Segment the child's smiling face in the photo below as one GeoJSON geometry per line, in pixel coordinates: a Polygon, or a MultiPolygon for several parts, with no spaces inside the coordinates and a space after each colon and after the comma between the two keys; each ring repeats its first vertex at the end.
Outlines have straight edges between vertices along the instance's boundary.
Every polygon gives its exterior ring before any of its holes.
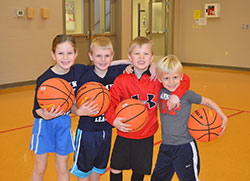
{"type": "Polygon", "coordinates": [[[134,67],[135,68],[139,70],[146,70],[148,67],[152,62],[154,58],[154,56],[152,50],[152,45],[148,43],[146,43],[141,46],[137,45],[135,45],[129,55],[128,54],[129,59],[132,63],[134,67]]]}
{"type": "Polygon", "coordinates": [[[56,69],[60,72],[65,72],[69,71],[70,68],[74,63],[77,56],[77,52],[70,42],[68,41],[61,43],[56,46],[55,52],[52,51],[51,54],[52,58],[56,61],[56,66],[55,64],[56,69]]]}
{"type": "Polygon", "coordinates": [[[163,85],[163,87],[167,89],[172,92],[176,90],[179,86],[181,82],[182,78],[182,74],[178,71],[173,71],[175,72],[167,73],[162,73],[159,77],[159,78],[163,85]]]}
{"type": "Polygon", "coordinates": [[[93,62],[95,66],[95,70],[96,69],[103,71],[107,71],[107,70],[111,63],[113,58],[113,52],[111,48],[104,48],[96,45],[92,48],[92,52],[88,54],[90,58],[93,62]]]}

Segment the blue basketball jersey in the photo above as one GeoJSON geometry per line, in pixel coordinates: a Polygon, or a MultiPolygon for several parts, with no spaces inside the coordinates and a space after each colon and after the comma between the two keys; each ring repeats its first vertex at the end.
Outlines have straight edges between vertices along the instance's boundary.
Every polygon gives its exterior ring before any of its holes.
{"type": "Polygon", "coordinates": [[[43,74],[39,76],[36,82],[36,86],[34,100],[33,114],[35,118],[42,118],[34,111],[41,108],[40,107],[37,101],[36,94],[37,96],[37,91],[41,84],[45,81],[51,78],[61,78],[69,82],[75,91],[76,91],[77,88],[80,80],[84,75],[84,74],[92,68],[93,68],[93,65],[88,65],[76,64],[72,66],[70,70],[67,74],[61,75],[55,73],[50,69],[54,66],[49,67],[43,74]]]}
{"type": "MultiPolygon", "coordinates": [[[[94,67],[93,67],[85,74],[83,76],[81,80],[81,85],[91,81],[99,82],[103,84],[109,90],[111,86],[112,86],[114,81],[117,76],[123,73],[123,70],[129,65],[117,65],[113,66],[110,66],[105,76],[105,77],[102,78],[97,75],[94,71],[94,67]]],[[[81,116],[80,117],[78,127],[80,129],[84,131],[97,131],[110,129],[113,127],[108,123],[107,123],[105,118],[104,115],[104,114],[101,115],[97,117],[81,116]]],[[[80,88],[80,86],[77,87],[80,88]]]]}
{"type": "Polygon", "coordinates": [[[68,73],[63,75],[59,75],[55,73],[51,70],[52,66],[48,69],[40,76],[38,77],[35,92],[34,105],[33,110],[33,114],[35,118],[35,123],[34,123],[30,148],[32,150],[37,154],[41,154],[50,152],[54,152],[62,155],[66,155],[74,151],[73,137],[71,131],[71,119],[69,115],[67,115],[69,112],[64,115],[55,118],[50,120],[45,120],[41,118],[37,113],[36,115],[36,110],[40,108],[36,97],[39,86],[46,80],[52,78],[61,78],[69,82],[72,86],[75,91],[80,80],[80,78],[93,66],[88,66],[77,64],[73,65],[68,73]]]}

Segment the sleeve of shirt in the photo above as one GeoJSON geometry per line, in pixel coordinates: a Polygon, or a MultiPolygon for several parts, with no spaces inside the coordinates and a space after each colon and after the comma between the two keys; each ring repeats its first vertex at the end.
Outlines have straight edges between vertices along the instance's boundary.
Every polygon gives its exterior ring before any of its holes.
{"type": "Polygon", "coordinates": [[[80,64],[76,64],[71,68],[75,68],[74,69],[76,75],[74,76],[77,77],[82,78],[89,70],[93,69],[93,65],[88,65],[80,64]]]}
{"type": "Polygon", "coordinates": [[[110,123],[113,127],[113,123],[116,117],[115,114],[115,110],[117,106],[120,102],[122,93],[121,91],[120,84],[121,86],[120,82],[121,84],[119,77],[117,77],[114,82],[113,86],[110,89],[111,102],[109,107],[107,111],[105,113],[105,117],[108,123],[110,123]]]}
{"type": "Polygon", "coordinates": [[[115,75],[119,75],[123,73],[123,72],[126,68],[128,65],[126,64],[120,64],[118,65],[114,65],[109,67],[109,69],[113,72],[115,72],[115,75]]]}
{"type": "Polygon", "coordinates": [[[34,117],[36,118],[40,118],[40,117],[36,112],[36,110],[41,108],[39,104],[38,105],[37,97],[37,93],[38,89],[41,84],[39,80],[37,80],[36,83],[35,93],[34,98],[33,110],[32,111],[34,117]]]}
{"type": "Polygon", "coordinates": [[[174,94],[178,96],[179,98],[180,100],[181,98],[186,92],[189,88],[190,86],[190,78],[187,76],[189,75],[183,74],[183,80],[182,78],[180,86],[171,94],[174,94]]]}
{"type": "Polygon", "coordinates": [[[200,104],[202,100],[202,96],[199,94],[198,94],[195,92],[191,90],[189,90],[187,95],[188,95],[190,103],[200,104]]]}

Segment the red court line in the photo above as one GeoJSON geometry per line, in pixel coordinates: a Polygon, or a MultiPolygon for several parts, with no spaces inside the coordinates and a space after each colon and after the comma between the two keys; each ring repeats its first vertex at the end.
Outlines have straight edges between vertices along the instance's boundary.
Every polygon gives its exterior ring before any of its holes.
{"type": "Polygon", "coordinates": [[[230,110],[236,111],[240,111],[248,113],[250,113],[250,111],[246,110],[242,110],[231,108],[221,107],[221,109],[230,110]]]}
{"type": "Polygon", "coordinates": [[[110,167],[107,167],[105,173],[103,174],[101,174],[101,176],[105,174],[109,171],[110,171],[110,167]]]}
{"type": "Polygon", "coordinates": [[[229,118],[242,113],[245,113],[245,111],[239,111],[239,112],[226,116],[229,118]]]}
{"type": "MultiPolygon", "coordinates": [[[[229,118],[239,114],[246,112],[246,111],[239,111],[239,112],[237,112],[237,113],[227,116],[229,118]]],[[[162,142],[162,140],[159,141],[154,143],[154,146],[155,146],[159,144],[162,142]]],[[[110,171],[110,167],[107,167],[106,172],[104,174],[106,174],[107,172],[110,171]]],[[[234,110],[229,108],[230,110],[234,110]]],[[[235,109],[234,109],[235,110],[235,109]]],[[[102,175],[103,175],[103,174],[102,175]]]]}
{"type": "MultiPolygon", "coordinates": [[[[238,112],[228,116],[228,118],[229,118],[236,115],[243,113],[250,113],[250,111],[241,110],[230,108],[221,107],[223,108],[221,109],[231,110],[236,111],[240,111],[238,112]]],[[[18,130],[28,128],[33,126],[33,124],[31,125],[29,125],[17,128],[7,130],[1,131],[0,130],[0,134],[9,132],[18,130]]],[[[75,116],[75,115],[71,115],[72,118],[77,116],[75,116]]]]}
{"type": "MultiPolygon", "coordinates": [[[[16,131],[22,129],[28,128],[33,126],[33,124],[31,125],[29,125],[17,128],[10,129],[8,130],[0,131],[0,134],[9,132],[16,131]]],[[[75,115],[71,115],[71,118],[78,117],[75,115]]]]}
{"type": "Polygon", "coordinates": [[[79,116],[73,114],[71,115],[70,113],[71,118],[77,117],[79,116]]]}
{"type": "Polygon", "coordinates": [[[155,146],[161,143],[163,141],[161,140],[159,141],[155,143],[154,142],[154,146],[155,146]]]}
{"type": "Polygon", "coordinates": [[[0,132],[0,134],[9,132],[18,130],[28,128],[33,126],[33,123],[32,125],[22,126],[24,127],[15,128],[3,131],[0,132]]]}

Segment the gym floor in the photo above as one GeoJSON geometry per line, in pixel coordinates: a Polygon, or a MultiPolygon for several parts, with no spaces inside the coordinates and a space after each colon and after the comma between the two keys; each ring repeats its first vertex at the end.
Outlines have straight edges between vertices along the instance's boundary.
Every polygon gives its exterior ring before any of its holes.
{"type": "MultiPolygon", "coordinates": [[[[250,130],[250,72],[244,71],[199,67],[184,66],[184,72],[190,76],[191,82],[191,89],[200,94],[213,100],[221,107],[223,111],[229,118],[227,128],[223,136],[210,143],[198,142],[199,151],[201,160],[201,169],[199,177],[201,181],[227,181],[250,180],[250,130]]],[[[31,112],[33,103],[34,85],[0,90],[0,98],[1,102],[0,107],[2,118],[1,117],[0,140],[1,145],[0,156],[0,180],[17,181],[23,181],[30,180],[31,174],[34,164],[34,155],[29,149],[30,140],[32,131],[33,119],[31,112]]],[[[50,154],[44,180],[49,181],[57,180],[57,176],[54,164],[54,154],[50,154]]],[[[156,160],[159,147],[161,140],[160,128],[155,135],[155,141],[153,161],[153,169],[156,160]]],[[[74,135],[78,120],[78,117],[72,117],[72,130],[74,135]]],[[[101,181],[109,181],[109,166],[107,172],[101,176],[101,181]]],[[[130,180],[131,171],[124,171],[124,181],[130,180]]],[[[70,169],[73,161],[73,154],[70,154],[68,164],[70,169]]],[[[69,178],[73,181],[78,179],[71,174],[69,178]]],[[[145,176],[145,181],[149,181],[151,176],[145,176]]],[[[194,105],[192,111],[200,106],[194,105]]],[[[175,175],[173,181],[179,180],[175,175]]],[[[113,142],[116,134],[114,129],[113,142]]]]}

